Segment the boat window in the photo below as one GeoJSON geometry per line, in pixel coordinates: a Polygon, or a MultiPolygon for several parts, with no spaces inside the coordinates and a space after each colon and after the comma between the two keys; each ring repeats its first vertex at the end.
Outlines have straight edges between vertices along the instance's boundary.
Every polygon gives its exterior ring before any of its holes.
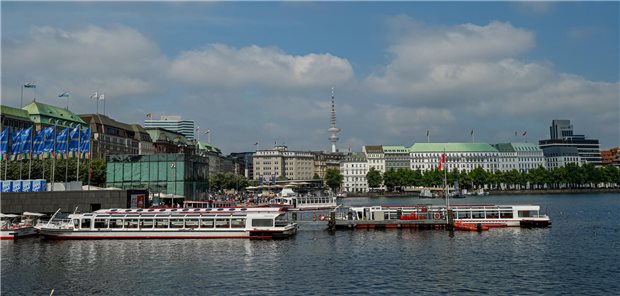
{"type": "Polygon", "coordinates": [[[109,222],[109,228],[122,228],[123,219],[110,219],[109,222]]]}
{"type": "Polygon", "coordinates": [[[518,216],[521,217],[533,217],[537,216],[536,211],[518,211],[518,216]]]}
{"type": "Polygon", "coordinates": [[[155,223],[155,228],[168,228],[169,220],[170,219],[156,219],[155,223]]]}
{"type": "Polygon", "coordinates": [[[252,219],[252,226],[255,227],[272,227],[273,225],[273,220],[271,219],[252,219]]]}
{"type": "Polygon", "coordinates": [[[230,226],[230,220],[228,219],[216,219],[215,222],[215,227],[218,228],[229,228],[230,226]]]}
{"type": "Polygon", "coordinates": [[[214,220],[212,219],[201,219],[200,222],[200,228],[213,228],[214,226],[214,220]]]}
{"type": "Polygon", "coordinates": [[[81,222],[81,228],[91,228],[91,219],[82,219],[81,222]]]}
{"type": "Polygon", "coordinates": [[[470,212],[468,211],[458,211],[456,212],[457,216],[456,219],[470,219],[471,217],[470,212]]]}
{"type": "Polygon", "coordinates": [[[142,212],[144,210],[142,209],[138,209],[137,212],[142,212]]]}
{"type": "Polygon", "coordinates": [[[247,219],[241,218],[235,218],[231,219],[231,228],[245,228],[246,221],[245,220],[247,219]]]}
{"type": "Polygon", "coordinates": [[[513,212],[511,211],[500,211],[500,218],[513,218],[513,212]]]}
{"type": "Polygon", "coordinates": [[[197,208],[193,210],[195,211],[193,212],[196,212],[201,211],[199,210],[201,209],[197,208]]]}
{"type": "Polygon", "coordinates": [[[162,212],[166,211],[166,209],[161,209],[158,211],[162,212]]]}
{"type": "Polygon", "coordinates": [[[125,219],[124,228],[138,228],[138,219],[125,219]]]}
{"type": "Polygon", "coordinates": [[[111,209],[111,212],[116,212],[118,210],[116,209],[111,209]]]}
{"type": "Polygon", "coordinates": [[[499,212],[497,211],[491,211],[487,210],[486,213],[486,218],[489,219],[495,219],[499,218],[499,212]]]}
{"type": "Polygon", "coordinates": [[[73,219],[72,222],[73,220],[73,224],[74,228],[79,228],[80,224],[80,220],[78,219],[73,219]]]}
{"type": "Polygon", "coordinates": [[[225,209],[222,208],[218,208],[217,211],[223,211],[225,209]]]}
{"type": "Polygon", "coordinates": [[[144,220],[140,220],[140,228],[153,228],[153,219],[142,219],[144,220]]]}
{"type": "Polygon", "coordinates": [[[127,209],[129,210],[125,210],[125,212],[131,212],[133,210],[127,209]]]}
{"type": "Polygon", "coordinates": [[[149,209],[148,212],[153,212],[155,210],[153,209],[149,209]]]}
{"type": "Polygon", "coordinates": [[[184,222],[186,223],[185,226],[187,228],[197,228],[199,224],[199,219],[188,219],[184,222]]]}
{"type": "Polygon", "coordinates": [[[103,229],[108,228],[108,219],[95,219],[94,227],[98,229],[103,229]]]}
{"type": "Polygon", "coordinates": [[[234,208],[230,208],[229,211],[235,211],[237,209],[234,208]]]}
{"type": "Polygon", "coordinates": [[[247,211],[247,208],[242,208],[239,210],[243,211],[247,211]]]}
{"type": "Polygon", "coordinates": [[[183,228],[184,224],[184,219],[170,219],[170,228],[183,228]]]}
{"type": "Polygon", "coordinates": [[[473,211],[471,212],[472,214],[472,218],[475,219],[480,219],[485,217],[484,211],[473,211]]]}
{"type": "Polygon", "coordinates": [[[190,210],[188,209],[183,209],[182,211],[186,212],[190,210]]]}

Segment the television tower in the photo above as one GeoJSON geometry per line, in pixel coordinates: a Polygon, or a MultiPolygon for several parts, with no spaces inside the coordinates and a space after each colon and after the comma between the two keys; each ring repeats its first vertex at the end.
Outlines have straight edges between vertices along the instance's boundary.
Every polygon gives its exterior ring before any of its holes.
{"type": "Polygon", "coordinates": [[[331,126],[327,131],[332,134],[329,138],[329,140],[332,144],[331,149],[332,153],[336,153],[337,152],[336,147],[336,143],[339,139],[337,135],[337,134],[340,130],[340,129],[336,127],[336,118],[335,105],[334,88],[332,88],[331,105],[331,126]]]}

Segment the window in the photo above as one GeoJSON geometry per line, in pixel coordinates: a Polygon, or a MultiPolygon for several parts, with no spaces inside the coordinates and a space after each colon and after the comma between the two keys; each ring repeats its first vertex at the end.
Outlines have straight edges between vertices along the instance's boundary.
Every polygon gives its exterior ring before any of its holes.
{"type": "Polygon", "coordinates": [[[270,219],[253,219],[252,222],[252,226],[255,227],[269,227],[273,226],[273,221],[270,219]]]}
{"type": "Polygon", "coordinates": [[[224,219],[216,219],[215,222],[215,227],[218,228],[230,228],[230,220],[226,218],[224,219]]]}
{"type": "Polygon", "coordinates": [[[245,218],[235,218],[231,219],[231,228],[245,228],[246,220],[245,218]]]}
{"type": "Polygon", "coordinates": [[[200,228],[213,228],[214,226],[214,220],[212,219],[208,219],[204,218],[200,220],[200,228]]]}
{"type": "Polygon", "coordinates": [[[81,220],[81,224],[80,228],[90,228],[91,219],[83,219],[81,220]]]}

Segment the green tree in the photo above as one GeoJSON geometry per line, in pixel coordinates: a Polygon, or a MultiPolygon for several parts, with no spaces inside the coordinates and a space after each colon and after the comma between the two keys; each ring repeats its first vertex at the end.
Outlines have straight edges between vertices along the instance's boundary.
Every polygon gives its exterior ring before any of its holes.
{"type": "Polygon", "coordinates": [[[320,180],[321,179],[318,173],[314,173],[313,178],[313,180],[320,180]]]}
{"type": "Polygon", "coordinates": [[[484,184],[488,184],[490,180],[489,173],[481,167],[477,167],[469,173],[470,176],[473,183],[479,188],[483,186],[484,184]]]}
{"type": "Polygon", "coordinates": [[[443,186],[443,171],[440,171],[432,169],[433,170],[426,171],[423,176],[423,186],[443,186]]]}
{"type": "Polygon", "coordinates": [[[395,170],[391,169],[390,169],[383,174],[383,182],[386,187],[388,191],[393,191],[396,186],[398,186],[398,174],[395,170]]]}
{"type": "Polygon", "coordinates": [[[325,179],[324,177],[325,182],[329,188],[331,188],[333,192],[337,192],[341,185],[344,179],[344,177],[343,177],[338,169],[328,169],[325,174],[325,179]]]}
{"type": "Polygon", "coordinates": [[[376,188],[380,187],[383,181],[383,179],[380,172],[374,169],[376,168],[373,167],[372,166],[366,175],[366,177],[368,184],[369,188],[376,188]]]}
{"type": "Polygon", "coordinates": [[[521,184],[521,173],[515,169],[513,169],[509,171],[505,173],[504,172],[504,177],[505,183],[510,185],[515,186],[521,184]]]}

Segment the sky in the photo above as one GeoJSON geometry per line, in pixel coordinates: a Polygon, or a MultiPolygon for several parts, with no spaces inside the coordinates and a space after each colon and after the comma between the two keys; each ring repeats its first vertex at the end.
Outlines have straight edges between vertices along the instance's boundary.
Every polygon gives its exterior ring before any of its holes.
{"type": "MultiPolygon", "coordinates": [[[[1,2],[1,104],[20,107],[22,84],[36,82],[36,101],[63,107],[68,102],[57,95],[69,90],[69,109],[77,114],[96,113],[98,101],[88,98],[96,91],[105,94],[106,114],[121,122],[142,124],[150,112],[156,120],[160,115],[178,115],[197,122],[201,141],[207,142],[206,130],[210,130],[210,142],[226,153],[248,151],[267,148],[285,144],[292,150],[330,150],[329,134],[332,87],[335,93],[339,150],[361,151],[362,145],[411,145],[417,142],[429,142],[535,142],[548,138],[552,119],[570,119],[576,133],[600,140],[602,150],[620,146],[620,2],[224,2],[1,2]]],[[[24,105],[32,101],[35,89],[23,89],[24,105]]]]}

